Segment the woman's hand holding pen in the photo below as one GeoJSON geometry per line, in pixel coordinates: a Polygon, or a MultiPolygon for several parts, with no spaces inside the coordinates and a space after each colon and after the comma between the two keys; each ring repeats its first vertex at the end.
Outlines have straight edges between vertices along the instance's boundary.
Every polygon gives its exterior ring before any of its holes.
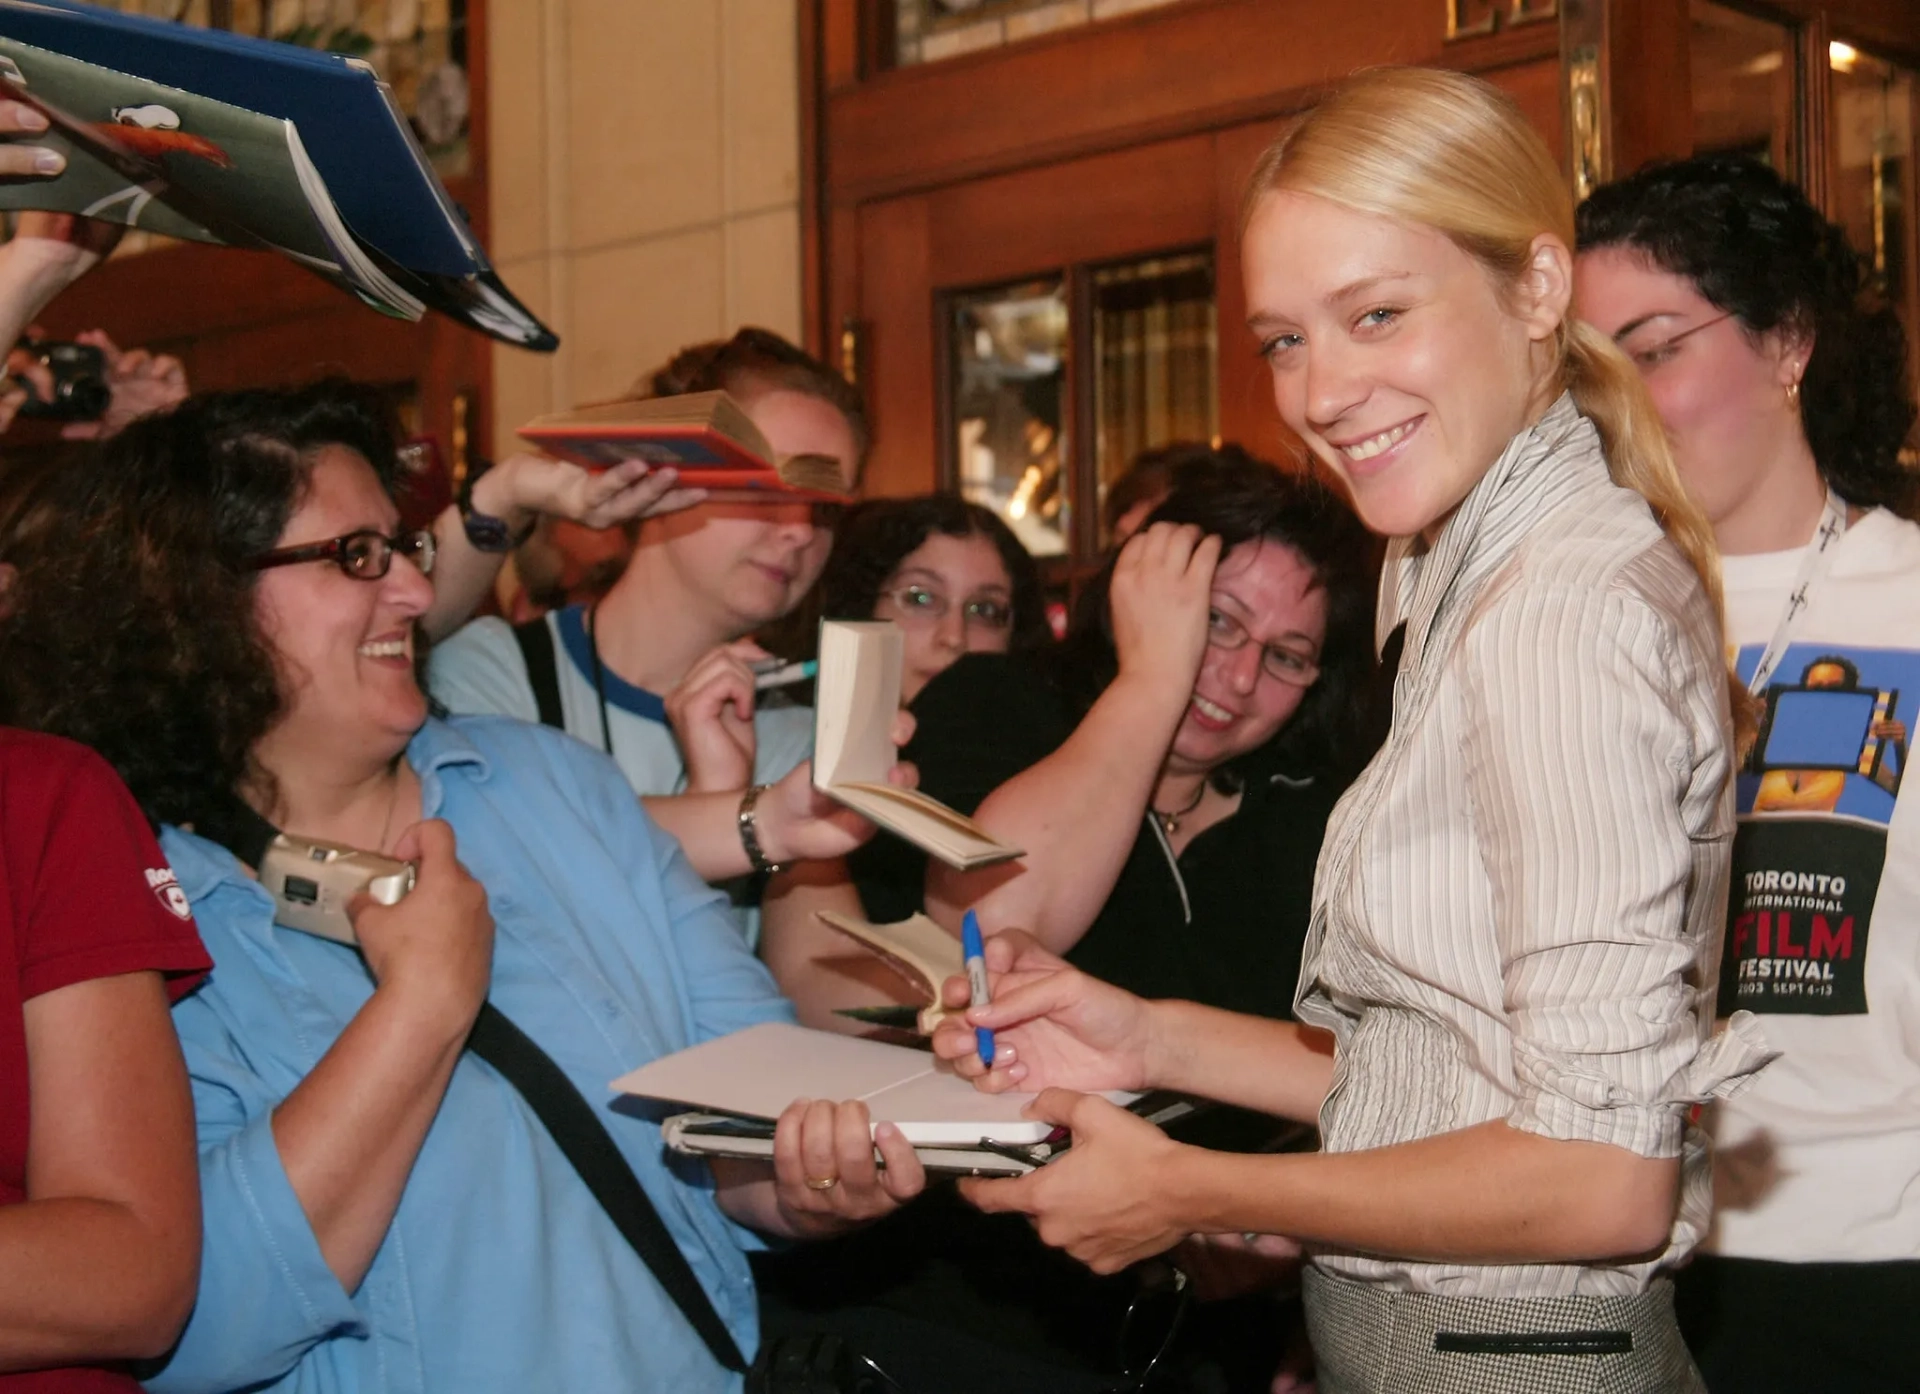
{"type": "MultiPolygon", "coordinates": [[[[995,934],[984,943],[992,1002],[943,1020],[933,1037],[934,1052],[986,1093],[1060,1088],[1077,1090],[1142,1089],[1152,1087],[1155,1052],[1153,1004],[1074,969],[1023,932],[1010,930],[995,934]],[[994,1031],[995,1057],[991,1071],[980,1060],[974,1028],[984,1027],[994,1031]]],[[[943,985],[943,1000],[949,1008],[965,1007],[970,999],[966,976],[955,976],[943,985]]]]}
{"type": "Polygon", "coordinates": [[[768,652],[750,640],[739,640],[714,647],[701,657],[663,698],[668,721],[685,760],[688,792],[740,790],[752,783],[757,744],[754,716],[756,701],[755,676],[751,664],[769,657],[768,652]]]}
{"type": "Polygon", "coordinates": [[[1108,1274],[1173,1247],[1188,1236],[1188,1226],[1172,1212],[1169,1201],[1178,1189],[1160,1183],[1191,1149],[1170,1140],[1159,1128],[1097,1096],[1050,1087],[1027,1108],[1027,1115],[1070,1128],[1074,1144],[1062,1157],[1017,1179],[964,1178],[959,1184],[963,1196],[985,1212],[1018,1212],[1030,1216],[1043,1242],[1064,1250],[1097,1273],[1108,1274]]]}
{"type": "Polygon", "coordinates": [[[797,1100],[784,1111],[776,1125],[773,1154],[776,1198],[795,1238],[827,1234],[889,1214],[925,1188],[925,1172],[912,1146],[890,1122],[873,1129],[865,1103],[797,1100]],[[885,1162],[884,1168],[875,1162],[876,1146],[885,1162]]]}

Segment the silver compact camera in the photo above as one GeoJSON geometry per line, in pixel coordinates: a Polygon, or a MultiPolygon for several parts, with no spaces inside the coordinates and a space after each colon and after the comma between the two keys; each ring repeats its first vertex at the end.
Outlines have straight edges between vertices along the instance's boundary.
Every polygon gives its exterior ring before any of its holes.
{"type": "Polygon", "coordinates": [[[261,860],[259,879],[275,900],[275,921],[283,926],[350,945],[358,944],[346,907],[362,891],[382,905],[394,905],[414,888],[417,873],[413,864],[350,847],[294,837],[283,833],[274,836],[261,860]]]}

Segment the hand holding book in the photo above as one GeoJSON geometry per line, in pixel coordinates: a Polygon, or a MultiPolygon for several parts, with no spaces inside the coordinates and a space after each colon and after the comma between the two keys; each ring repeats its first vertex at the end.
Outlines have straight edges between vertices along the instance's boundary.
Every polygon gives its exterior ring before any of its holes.
{"type": "Polygon", "coordinates": [[[706,498],[706,491],[683,485],[674,469],[652,467],[641,461],[630,461],[610,470],[587,470],[571,462],[525,450],[489,465],[473,485],[472,504],[478,511],[515,522],[536,515],[565,519],[589,528],[603,529],[693,506],[706,498]]]}
{"type": "MultiPolygon", "coordinates": [[[[841,858],[867,842],[876,833],[873,821],[816,787],[810,762],[803,762],[765,791],[757,806],[760,840],[769,860],[780,863],[841,858]]],[[[918,775],[910,764],[898,762],[896,755],[886,774],[890,785],[903,791],[912,791],[918,775]]],[[[896,750],[911,738],[912,715],[899,710],[892,725],[892,744],[896,750]]]]}
{"type": "Polygon", "coordinates": [[[958,869],[967,870],[1016,858],[1023,850],[999,842],[972,820],[922,793],[888,784],[888,772],[895,755],[887,740],[888,717],[899,710],[904,643],[899,628],[890,622],[826,621],[821,625],[815,708],[814,782],[823,792],[958,869]]]}
{"type": "Polygon", "coordinates": [[[65,166],[65,158],[51,146],[32,143],[32,138],[48,131],[49,124],[45,116],[29,104],[12,101],[0,101],[0,178],[45,178],[58,174],[65,166]]]}

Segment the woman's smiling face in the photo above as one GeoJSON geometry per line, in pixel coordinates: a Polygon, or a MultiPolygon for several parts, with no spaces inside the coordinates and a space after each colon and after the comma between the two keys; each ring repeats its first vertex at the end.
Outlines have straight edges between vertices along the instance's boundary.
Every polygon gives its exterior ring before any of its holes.
{"type": "Polygon", "coordinates": [[[1291,546],[1262,539],[1238,544],[1220,560],[1214,579],[1211,606],[1246,632],[1247,642],[1233,650],[1210,645],[1205,651],[1192,695],[1173,742],[1170,764],[1196,771],[1210,771],[1267,743],[1291,720],[1310,687],[1282,681],[1262,666],[1267,648],[1295,654],[1316,666],[1325,640],[1329,597],[1312,568],[1291,546]]]}
{"type": "MultiPolygon", "coordinates": [[[[1565,289],[1528,284],[1524,306],[1510,306],[1484,267],[1437,230],[1365,214],[1313,195],[1275,191],[1261,199],[1246,227],[1243,253],[1249,320],[1270,371],[1276,404],[1284,421],[1344,481],[1361,517],[1374,531],[1391,536],[1418,534],[1444,522],[1518,433],[1539,413],[1544,358],[1565,306],[1565,289]]],[[[1537,239],[1548,255],[1565,256],[1553,239],[1537,239]]]]}
{"type": "MultiPolygon", "coordinates": [[[[384,759],[399,753],[427,715],[426,701],[417,684],[413,659],[414,623],[432,602],[432,585],[410,560],[394,555],[386,577],[370,580],[352,578],[330,561],[301,562],[260,572],[255,609],[280,671],[283,707],[274,738],[309,748],[384,759]]],[[[399,513],[369,463],[345,446],[325,446],[317,452],[305,492],[276,545],[283,547],[321,541],[366,528],[391,535],[400,525],[399,513]]]]}

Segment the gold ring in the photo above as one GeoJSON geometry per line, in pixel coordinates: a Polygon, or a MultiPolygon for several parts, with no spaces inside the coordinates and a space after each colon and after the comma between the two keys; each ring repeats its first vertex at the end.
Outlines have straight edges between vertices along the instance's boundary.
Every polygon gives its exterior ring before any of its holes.
{"type": "Polygon", "coordinates": [[[804,1178],[806,1187],[817,1192],[826,1192],[836,1188],[840,1181],[836,1175],[825,1178],[804,1178]]]}

